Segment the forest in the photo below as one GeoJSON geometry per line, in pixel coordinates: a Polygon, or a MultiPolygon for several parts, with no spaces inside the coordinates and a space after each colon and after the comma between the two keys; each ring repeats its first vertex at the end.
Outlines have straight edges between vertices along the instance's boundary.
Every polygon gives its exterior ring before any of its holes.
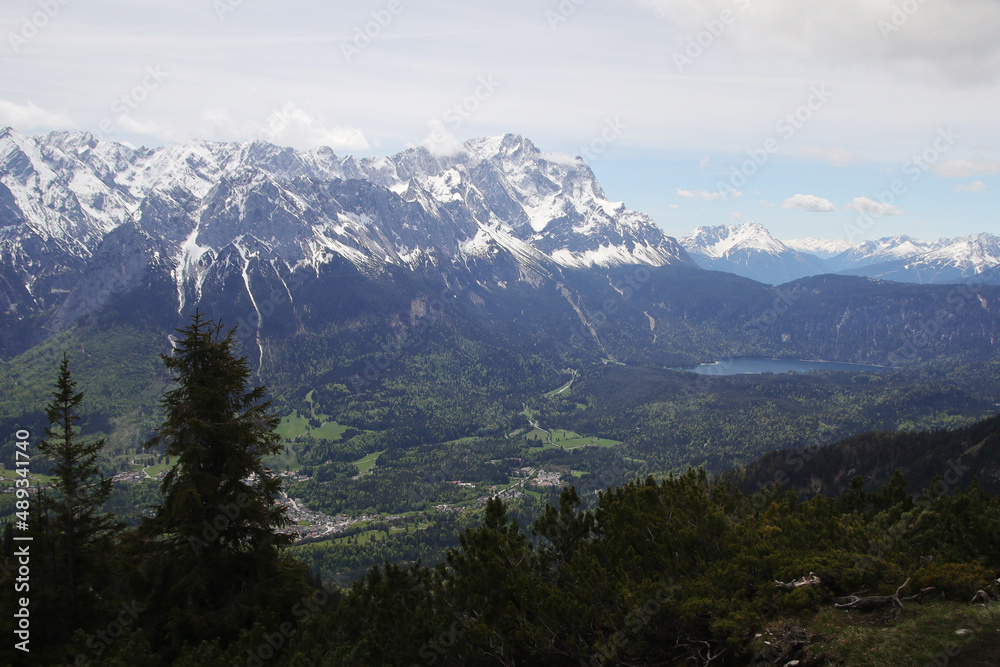
{"type": "MultiPolygon", "coordinates": [[[[145,447],[165,470],[157,486],[112,484],[99,465],[105,441],[87,431],[84,403],[64,354],[44,417],[44,434],[30,464],[45,463],[46,485],[14,484],[13,513],[4,528],[1,609],[24,633],[0,649],[6,664],[183,665],[578,665],[786,665],[934,664],[935,655],[972,656],[995,650],[1000,621],[1000,501],[996,488],[997,418],[952,430],[875,432],[798,452],[798,460],[771,453],[735,473],[711,476],[705,468],[642,475],[648,463],[563,429],[530,438],[486,434],[450,444],[451,457],[438,448],[377,441],[376,474],[349,478],[348,462],[321,464],[330,444],[314,439],[302,454],[315,469],[305,481],[286,481],[264,463],[284,450],[273,405],[236,349],[233,331],[196,313],[161,362],[171,379],[161,398],[162,421],[145,447]],[[293,542],[287,507],[276,501],[287,492],[334,511],[355,507],[401,514],[351,526],[333,539],[293,542]],[[563,469],[571,483],[529,491],[523,469],[563,469]],[[442,485],[452,494],[437,514],[428,506],[442,485]],[[499,487],[519,493],[481,495],[499,487]],[[825,480],[812,494],[807,479],[825,480]],[[438,470],[423,480],[414,470],[438,470]],[[464,476],[476,484],[447,484],[464,476]]],[[[585,372],[507,425],[595,422],[596,432],[624,436],[606,397],[619,370],[609,366],[600,380],[585,372]],[[600,382],[605,392],[577,393],[590,382],[600,382]]],[[[794,378],[741,379],[745,382],[801,384],[806,396],[811,384],[794,378]]],[[[625,419],[632,399],[619,393],[625,419]]],[[[343,443],[366,437],[357,428],[343,443]]],[[[941,371],[921,371],[929,384],[941,371]]]]}

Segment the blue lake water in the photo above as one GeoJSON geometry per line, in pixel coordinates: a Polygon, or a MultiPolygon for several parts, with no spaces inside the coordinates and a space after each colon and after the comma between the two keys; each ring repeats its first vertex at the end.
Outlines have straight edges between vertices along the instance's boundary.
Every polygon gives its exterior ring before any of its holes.
{"type": "Polygon", "coordinates": [[[881,371],[888,370],[886,367],[836,362],[777,359],[765,359],[733,358],[709,364],[702,364],[694,368],[682,369],[691,372],[707,375],[730,375],[772,373],[779,374],[791,372],[805,372],[817,370],[846,371],[881,371]]]}

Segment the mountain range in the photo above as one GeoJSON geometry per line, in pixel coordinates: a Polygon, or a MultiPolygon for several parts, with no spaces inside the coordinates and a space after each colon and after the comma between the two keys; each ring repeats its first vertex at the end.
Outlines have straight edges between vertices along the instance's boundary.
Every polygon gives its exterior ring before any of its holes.
{"type": "Polygon", "coordinates": [[[0,302],[8,330],[15,320],[47,313],[40,325],[48,332],[58,331],[141,283],[151,272],[168,271],[175,288],[177,312],[200,300],[206,284],[223,284],[229,272],[241,277],[253,302],[255,281],[287,287],[290,274],[334,263],[346,263],[369,276],[394,268],[453,278],[459,272],[497,285],[520,281],[535,282],[562,269],[622,265],[694,265],[685,251],[644,215],[608,199],[583,159],[541,152],[529,141],[513,134],[469,141],[458,154],[440,158],[421,148],[375,159],[340,158],[328,149],[300,152],[263,143],[192,143],[149,149],[98,141],[86,133],[59,133],[27,138],[8,128],[0,132],[0,302]]]}
{"type": "Polygon", "coordinates": [[[926,243],[905,235],[851,244],[846,241],[810,238],[781,241],[773,237],[763,225],[755,222],[746,222],[727,226],[700,226],[679,241],[701,268],[725,271],[770,284],[779,284],[803,277],[828,273],[855,275],[907,283],[940,284],[970,282],[1000,285],[1000,237],[987,233],[949,239],[945,238],[926,243]]]}
{"type": "MultiPolygon", "coordinates": [[[[845,276],[794,277],[822,271],[824,260],[775,240],[758,224],[703,229],[677,242],[645,215],[609,199],[582,158],[539,151],[529,140],[513,134],[470,140],[451,156],[437,156],[422,148],[377,158],[339,157],[328,149],[298,151],[260,142],[233,143],[193,142],[151,149],[98,140],[86,133],[59,132],[28,138],[8,128],[0,132],[0,355],[9,360],[56,336],[96,342],[117,326],[137,327],[160,340],[197,308],[236,326],[254,364],[280,390],[337,385],[372,372],[372,359],[397,358],[418,339],[463,363],[487,363],[505,372],[530,357],[552,371],[580,352],[607,361],[675,366],[734,354],[888,364],[959,354],[985,358],[997,353],[998,291],[980,284],[956,298],[951,287],[916,286],[845,276]],[[928,312],[948,314],[948,325],[925,342],[928,312]],[[758,283],[732,273],[750,271],[758,283]]],[[[879,245],[866,252],[870,269],[892,255],[879,245]]]]}

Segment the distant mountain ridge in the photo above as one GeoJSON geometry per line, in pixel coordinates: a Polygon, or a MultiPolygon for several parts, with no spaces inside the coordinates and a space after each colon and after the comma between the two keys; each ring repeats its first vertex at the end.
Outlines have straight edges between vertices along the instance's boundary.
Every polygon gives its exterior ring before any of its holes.
{"type": "Polygon", "coordinates": [[[680,240],[681,245],[694,257],[696,263],[704,269],[727,271],[762,282],[773,284],[788,282],[803,277],[827,272],[824,264],[815,256],[794,250],[772,236],[761,224],[752,221],[729,226],[699,227],[680,240]]]}
{"type": "Polygon", "coordinates": [[[811,238],[780,241],[774,238],[763,225],[752,221],[734,225],[697,228],[679,241],[702,268],[725,271],[771,284],[778,284],[804,277],[828,273],[836,273],[920,284],[940,284],[972,281],[1000,285],[1000,237],[989,233],[925,242],[904,235],[851,244],[844,240],[811,238]]]}
{"type": "Polygon", "coordinates": [[[901,282],[938,283],[954,283],[972,281],[990,284],[1000,284],[1000,237],[982,232],[981,234],[939,240],[926,244],[910,240],[886,251],[873,253],[863,258],[861,265],[841,270],[843,274],[874,277],[901,282]],[[917,250],[912,254],[908,253],[909,247],[917,250]]]}

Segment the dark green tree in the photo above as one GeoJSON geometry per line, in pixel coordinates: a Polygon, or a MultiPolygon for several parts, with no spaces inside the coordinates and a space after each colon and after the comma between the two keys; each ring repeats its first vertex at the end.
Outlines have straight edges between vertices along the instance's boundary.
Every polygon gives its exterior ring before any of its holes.
{"type": "Polygon", "coordinates": [[[106,441],[102,438],[89,444],[80,442],[77,425],[80,420],[78,413],[83,397],[70,373],[68,358],[64,353],[50,404],[44,407],[49,424],[45,429],[46,438],[39,443],[39,453],[52,459],[55,479],[51,492],[39,494],[39,510],[46,515],[47,538],[54,548],[55,572],[56,580],[52,588],[60,602],[56,606],[70,630],[81,627],[84,619],[93,616],[94,593],[101,589],[103,575],[114,535],[121,527],[111,513],[103,512],[102,508],[112,489],[113,481],[100,473],[97,458],[106,441]]]}
{"type": "Polygon", "coordinates": [[[139,530],[147,542],[141,551],[152,554],[143,573],[148,579],[150,623],[160,634],[154,641],[170,640],[175,646],[187,639],[230,637],[269,608],[280,614],[282,597],[305,594],[302,567],[285,558],[282,551],[293,539],[279,530],[289,522],[284,508],[274,501],[281,490],[281,479],[263,465],[262,458],[279,452],[279,437],[274,431],[280,419],[270,413],[265,386],[250,387],[252,372],[245,357],[237,357],[234,351],[234,329],[224,331],[222,324],[194,314],[190,324],[182,330],[171,354],[160,355],[164,364],[176,377],[161,401],[165,419],[146,447],[163,451],[174,463],[161,484],[163,500],[139,530]]]}

